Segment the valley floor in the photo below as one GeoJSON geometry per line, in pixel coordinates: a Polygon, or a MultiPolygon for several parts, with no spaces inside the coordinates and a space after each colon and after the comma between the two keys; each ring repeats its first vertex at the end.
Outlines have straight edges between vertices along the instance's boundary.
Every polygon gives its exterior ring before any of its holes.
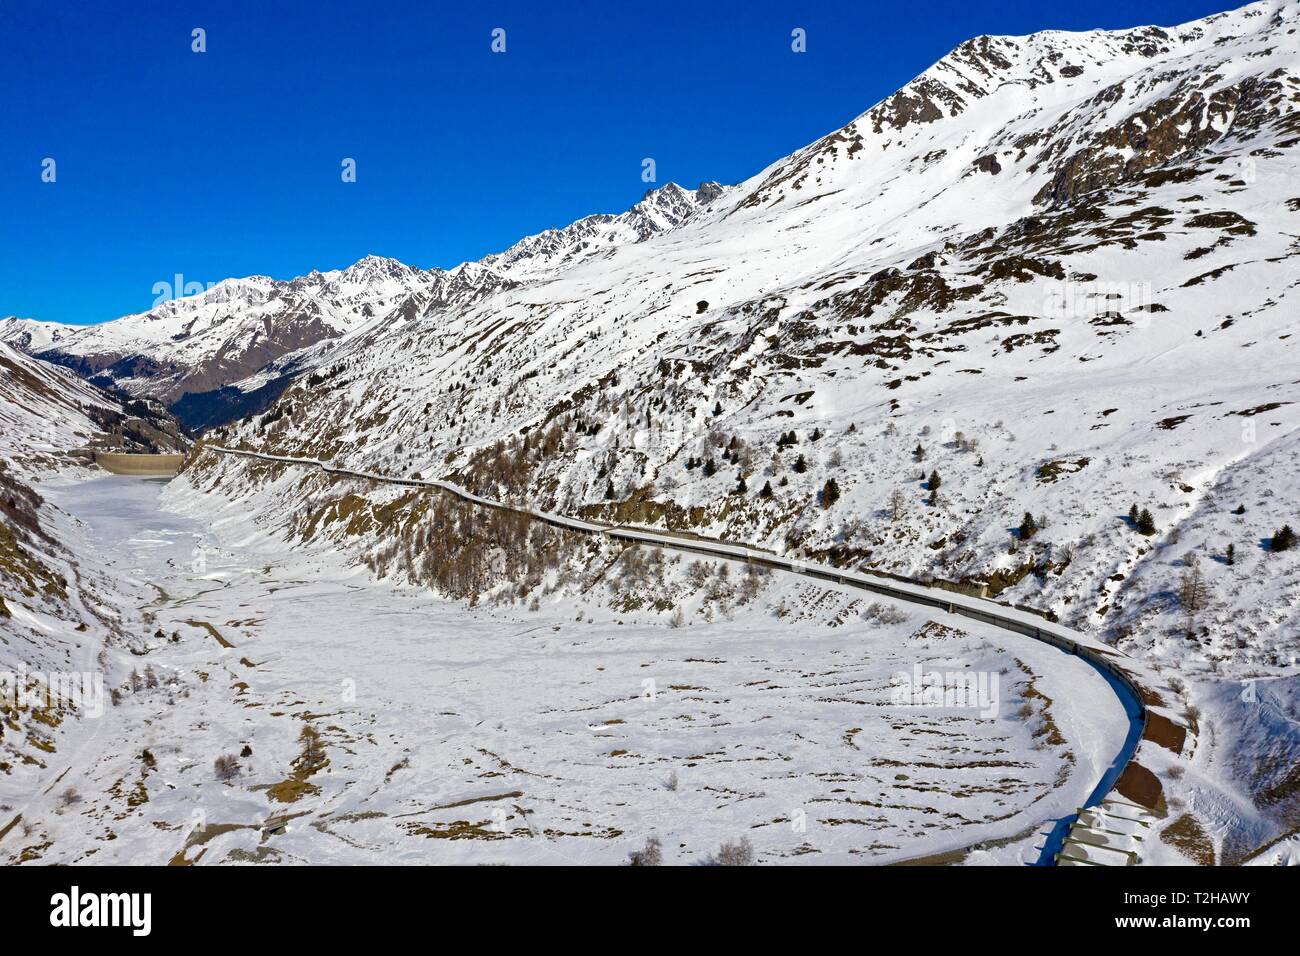
{"type": "Polygon", "coordinates": [[[1130,724],[1117,698],[1091,667],[1042,644],[905,605],[870,607],[860,595],[776,574],[759,599],[722,619],[676,627],[559,596],[532,612],[511,604],[470,606],[376,581],[328,550],[292,551],[254,528],[237,505],[184,484],[113,477],[41,488],[53,503],[84,522],[84,559],[108,567],[129,639],[111,648],[107,683],[116,693],[101,717],[65,722],[43,769],[23,767],[0,779],[0,826],[22,817],[0,840],[0,858],[36,862],[617,863],[657,836],[666,863],[701,863],[724,842],[748,836],[760,862],[887,862],[938,855],[980,843],[967,862],[1038,862],[1052,825],[1081,805],[1121,748],[1130,724]],[[986,711],[901,705],[894,696],[896,674],[982,672],[998,692],[986,711]],[[221,756],[233,757],[225,781],[213,769],[221,756]]]}

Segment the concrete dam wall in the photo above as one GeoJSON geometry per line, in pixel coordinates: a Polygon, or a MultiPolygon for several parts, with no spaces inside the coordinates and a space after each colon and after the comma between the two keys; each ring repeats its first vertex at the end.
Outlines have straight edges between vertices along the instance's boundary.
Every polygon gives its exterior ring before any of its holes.
{"type": "Polygon", "coordinates": [[[172,477],[178,473],[184,463],[184,454],[138,454],[103,452],[94,452],[94,462],[112,474],[135,476],[159,476],[172,477]]]}

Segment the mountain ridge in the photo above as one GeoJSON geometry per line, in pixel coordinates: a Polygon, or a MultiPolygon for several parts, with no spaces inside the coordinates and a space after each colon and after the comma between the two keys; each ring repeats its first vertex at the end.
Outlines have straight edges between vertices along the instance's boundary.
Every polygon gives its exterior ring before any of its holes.
{"type": "MultiPolygon", "coordinates": [[[[423,269],[371,254],[345,268],[279,280],[259,275],[225,280],[196,295],[160,301],[149,311],[82,328],[10,319],[0,326],[0,339],[108,384],[173,405],[187,394],[202,405],[204,395],[234,386],[300,349],[361,330],[373,320],[424,317],[524,283],[543,281],[624,246],[642,244],[687,227],[774,208],[784,201],[818,204],[824,192],[838,192],[891,153],[926,141],[935,147],[911,158],[898,212],[908,212],[916,228],[888,238],[894,246],[912,240],[921,255],[936,233],[956,229],[960,210],[941,218],[916,215],[932,200],[939,211],[953,176],[1033,176],[1036,190],[985,217],[990,221],[1015,221],[1052,202],[1065,202],[1134,177],[1234,133],[1234,127],[1267,123],[1270,100],[1289,93],[1280,78],[1259,76],[1220,86],[1211,96],[1144,76],[1151,89],[1128,91],[1123,85],[1147,66],[1247,44],[1259,30],[1276,30],[1297,12],[1294,0],[1269,0],[1175,27],[1146,26],[1117,31],[1042,31],[1024,36],[980,36],[963,42],[922,73],[845,125],[770,165],[735,187],[703,182],[695,191],[671,183],[648,189],[640,201],[619,214],[599,213],[524,237],[500,252],[447,269],[423,269]],[[993,107],[1013,118],[985,142],[938,143],[935,123],[993,107]],[[1034,116],[1071,100],[1054,129],[1034,128],[1034,116]],[[1119,102],[1142,102],[1125,124],[1110,124],[1106,115],[1119,102]],[[1200,110],[1211,120],[1190,132],[1200,110]],[[1105,132],[1089,141],[1086,131],[1099,127],[1105,132]]],[[[878,183],[881,193],[899,192],[898,177],[878,183]]],[[[1294,110],[1285,119],[1300,134],[1294,110]]]]}
{"type": "Polygon", "coordinates": [[[676,227],[727,190],[714,182],[689,191],[670,183],[647,190],[640,201],[623,213],[589,215],[565,227],[526,236],[501,252],[447,269],[421,269],[392,258],[369,254],[347,267],[280,280],[261,275],[225,279],[198,293],[159,299],[152,309],[94,325],[79,326],[10,317],[0,322],[0,341],[66,366],[91,379],[172,405],[189,395],[216,392],[254,374],[287,354],[360,328],[376,317],[408,316],[486,296],[531,279],[550,268],[572,264],[627,242],[640,242],[676,227]]]}

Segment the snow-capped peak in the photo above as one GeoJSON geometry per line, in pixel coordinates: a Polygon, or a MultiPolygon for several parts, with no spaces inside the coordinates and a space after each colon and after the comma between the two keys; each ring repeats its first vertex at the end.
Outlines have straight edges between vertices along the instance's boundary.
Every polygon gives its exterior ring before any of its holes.
{"type": "Polygon", "coordinates": [[[34,352],[51,346],[83,327],[12,316],[0,319],[0,341],[24,352],[34,352]]]}
{"type": "Polygon", "coordinates": [[[672,181],[662,186],[649,189],[639,202],[621,214],[597,214],[585,217],[561,229],[550,229],[524,238],[503,252],[485,257],[481,262],[501,275],[516,279],[533,279],[592,257],[604,254],[619,246],[642,242],[656,235],[678,228],[727,192],[728,188],[713,182],[702,183],[696,190],[688,190],[672,181]]]}

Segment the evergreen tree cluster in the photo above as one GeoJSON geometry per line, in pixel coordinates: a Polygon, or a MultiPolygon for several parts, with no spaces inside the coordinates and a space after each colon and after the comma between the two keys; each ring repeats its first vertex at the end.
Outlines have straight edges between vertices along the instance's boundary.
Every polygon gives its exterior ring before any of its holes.
{"type": "Polygon", "coordinates": [[[1155,521],[1148,508],[1144,507],[1139,510],[1138,506],[1135,502],[1129,510],[1128,517],[1130,524],[1140,533],[1146,536],[1150,536],[1156,532],[1155,521]]]}

